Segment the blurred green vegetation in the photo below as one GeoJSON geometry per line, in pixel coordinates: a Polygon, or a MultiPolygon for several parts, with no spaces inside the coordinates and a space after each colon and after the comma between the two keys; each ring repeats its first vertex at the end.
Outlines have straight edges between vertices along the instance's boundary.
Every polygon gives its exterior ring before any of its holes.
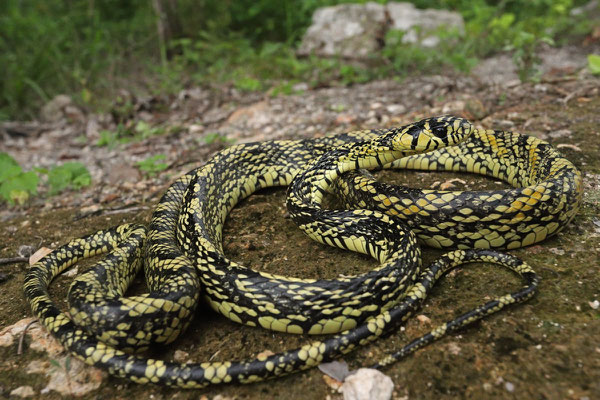
{"type": "Polygon", "coordinates": [[[4,0],[0,4],[0,63],[4,72],[0,75],[0,119],[33,118],[41,105],[59,93],[70,94],[81,104],[92,109],[105,106],[120,87],[149,92],[174,92],[189,84],[228,83],[243,91],[269,90],[272,95],[295,93],[295,83],[304,82],[311,87],[333,84],[347,85],[384,76],[404,77],[417,70],[423,73],[452,69],[467,71],[482,57],[494,52],[508,49],[512,50],[522,79],[536,79],[536,61],[534,50],[541,42],[559,42],[587,32],[590,28],[584,19],[577,20],[569,16],[569,9],[586,2],[582,0],[440,0],[413,0],[414,5],[423,8],[444,8],[460,12],[466,20],[466,36],[460,40],[452,40],[457,34],[441,32],[443,39],[441,49],[427,50],[401,43],[401,32],[388,32],[383,54],[374,59],[371,67],[357,67],[342,60],[296,57],[294,51],[316,8],[350,1],[336,0],[161,0],[4,0]],[[157,12],[152,5],[161,4],[169,32],[159,34],[157,12]]]}
{"type": "Polygon", "coordinates": [[[68,189],[72,189],[76,190],[91,185],[91,175],[85,166],[79,162],[67,162],[49,169],[37,167],[30,171],[24,171],[21,167],[11,156],[4,152],[0,152],[0,204],[6,202],[9,204],[23,204],[28,201],[30,197],[37,194],[38,187],[40,184],[40,178],[45,178],[44,184],[47,188],[48,195],[54,195],[68,189]]]}

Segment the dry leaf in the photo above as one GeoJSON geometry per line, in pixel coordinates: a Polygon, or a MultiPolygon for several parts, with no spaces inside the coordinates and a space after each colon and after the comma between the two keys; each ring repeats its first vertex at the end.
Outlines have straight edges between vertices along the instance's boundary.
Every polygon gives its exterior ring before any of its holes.
{"type": "Polygon", "coordinates": [[[343,381],[347,376],[351,374],[349,370],[348,364],[343,360],[339,361],[335,360],[335,361],[325,363],[321,363],[318,367],[319,370],[330,377],[338,381],[343,381]]]}
{"type": "Polygon", "coordinates": [[[33,254],[29,257],[29,264],[32,265],[34,264],[47,255],[53,251],[53,249],[51,249],[44,247],[42,247],[39,249],[33,254]]]}
{"type": "Polygon", "coordinates": [[[458,178],[454,178],[441,183],[440,188],[442,190],[447,190],[450,188],[455,187],[454,182],[457,182],[463,184],[463,185],[467,183],[463,180],[458,178]]]}
{"type": "Polygon", "coordinates": [[[270,356],[276,354],[269,350],[265,350],[256,355],[258,359],[265,359],[270,356]]]}
{"type": "Polygon", "coordinates": [[[339,391],[343,384],[344,383],[340,381],[327,375],[322,375],[323,379],[326,385],[330,387],[332,389],[336,391],[339,391]]]}
{"type": "Polygon", "coordinates": [[[555,147],[558,149],[565,148],[571,149],[575,151],[581,152],[582,150],[578,146],[570,144],[568,144],[562,143],[564,144],[559,144],[555,147]]]}

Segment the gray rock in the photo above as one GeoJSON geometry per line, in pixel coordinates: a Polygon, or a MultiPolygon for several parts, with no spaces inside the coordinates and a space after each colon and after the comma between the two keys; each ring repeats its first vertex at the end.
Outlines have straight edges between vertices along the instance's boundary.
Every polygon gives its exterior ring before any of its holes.
{"type": "Polygon", "coordinates": [[[600,1],[596,0],[592,0],[585,4],[579,7],[573,8],[570,12],[570,16],[586,16],[591,19],[594,18],[598,18],[600,14],[600,1]]]}
{"type": "MultiPolygon", "coordinates": [[[[572,46],[566,46],[557,48],[546,46],[540,46],[537,52],[541,63],[532,66],[542,75],[556,71],[580,70],[587,65],[587,53],[580,50],[572,46]]],[[[508,86],[513,82],[518,81],[518,73],[511,54],[507,53],[502,53],[486,58],[473,68],[472,73],[480,81],[499,85],[508,86]]]]}
{"type": "Polygon", "coordinates": [[[386,17],[385,6],[371,2],[364,4],[345,4],[317,9],[313,15],[313,21],[304,36],[298,51],[299,55],[308,55],[312,53],[322,56],[340,56],[348,58],[363,58],[379,49],[380,45],[377,39],[382,39],[386,24],[386,17]]]}
{"type": "Polygon", "coordinates": [[[460,14],[444,10],[427,9],[423,10],[415,8],[413,4],[404,2],[393,2],[383,5],[372,2],[362,4],[345,4],[317,9],[313,16],[313,22],[307,31],[298,50],[299,55],[340,56],[345,58],[362,59],[381,49],[386,32],[391,29],[404,31],[403,42],[408,43],[414,43],[426,47],[435,47],[439,42],[439,38],[434,34],[438,29],[457,30],[464,34],[464,22],[460,14]]]}
{"type": "Polygon", "coordinates": [[[375,369],[365,368],[360,368],[354,374],[347,376],[341,389],[345,400],[387,400],[391,399],[394,386],[392,379],[375,369]]]}
{"type": "Polygon", "coordinates": [[[65,111],[67,107],[73,106],[72,100],[69,96],[65,95],[57,95],[51,100],[42,107],[41,112],[41,116],[44,121],[49,122],[57,122],[65,117],[65,111]]]}
{"type": "Polygon", "coordinates": [[[439,43],[439,39],[435,33],[438,30],[457,30],[460,34],[464,34],[464,20],[460,14],[446,10],[428,9],[422,10],[415,7],[412,3],[402,2],[392,2],[387,5],[387,9],[391,22],[391,29],[399,30],[405,32],[402,38],[404,43],[409,43],[418,44],[423,47],[436,47],[439,43]]]}

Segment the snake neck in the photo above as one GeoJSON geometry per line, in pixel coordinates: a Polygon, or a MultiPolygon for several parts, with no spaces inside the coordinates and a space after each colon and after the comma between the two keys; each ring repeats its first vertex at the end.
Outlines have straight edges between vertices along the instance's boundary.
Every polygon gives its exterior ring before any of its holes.
{"type": "Polygon", "coordinates": [[[316,161],[302,173],[302,179],[294,180],[299,187],[294,188],[295,192],[302,195],[302,202],[317,206],[321,206],[325,193],[332,193],[333,184],[339,176],[346,172],[357,169],[365,169],[369,170],[380,169],[398,159],[419,152],[408,146],[403,149],[396,149],[388,145],[384,137],[371,141],[348,144],[330,152],[316,161]]]}

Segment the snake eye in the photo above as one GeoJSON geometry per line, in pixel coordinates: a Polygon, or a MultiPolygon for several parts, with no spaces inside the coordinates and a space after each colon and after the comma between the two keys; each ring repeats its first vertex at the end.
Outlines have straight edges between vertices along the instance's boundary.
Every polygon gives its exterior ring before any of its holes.
{"type": "Polygon", "coordinates": [[[441,138],[446,138],[449,134],[446,123],[442,123],[431,126],[431,131],[436,137],[441,138]]]}

